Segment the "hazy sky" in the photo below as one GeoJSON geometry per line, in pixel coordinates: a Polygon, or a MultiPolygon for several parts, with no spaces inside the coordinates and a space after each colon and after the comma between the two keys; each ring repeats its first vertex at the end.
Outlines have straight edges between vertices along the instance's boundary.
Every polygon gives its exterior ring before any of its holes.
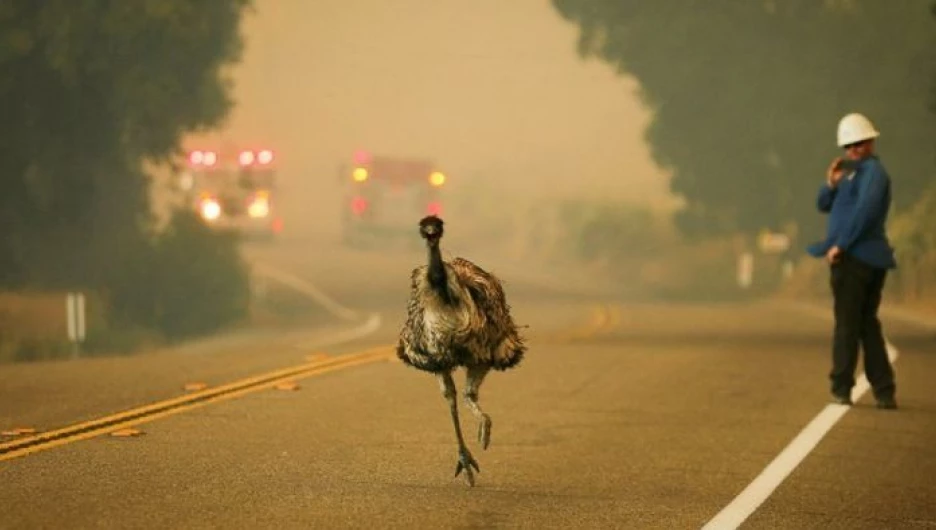
{"type": "Polygon", "coordinates": [[[284,167],[283,182],[310,196],[328,195],[335,182],[335,167],[358,148],[380,153],[431,157],[449,174],[451,183],[492,185],[547,194],[613,195],[657,202],[667,196],[666,175],[652,163],[642,135],[649,115],[638,100],[633,81],[615,75],[604,63],[581,61],[575,53],[576,28],[562,20],[546,0],[259,0],[242,28],[246,41],[244,61],[234,72],[236,108],[223,132],[229,141],[274,146],[284,167]]]}

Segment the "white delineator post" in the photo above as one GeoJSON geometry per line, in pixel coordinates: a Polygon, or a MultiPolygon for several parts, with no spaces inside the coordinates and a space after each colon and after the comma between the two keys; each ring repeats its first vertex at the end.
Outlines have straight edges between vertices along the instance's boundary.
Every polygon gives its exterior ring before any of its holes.
{"type": "Polygon", "coordinates": [[[85,339],[86,332],[85,315],[85,298],[82,292],[69,292],[66,299],[66,306],[68,337],[73,346],[73,357],[79,356],[80,345],[85,339]]]}
{"type": "Polygon", "coordinates": [[[746,289],[751,287],[753,278],[753,273],[754,257],[752,252],[745,252],[739,256],[737,275],[737,280],[739,287],[746,289]]]}

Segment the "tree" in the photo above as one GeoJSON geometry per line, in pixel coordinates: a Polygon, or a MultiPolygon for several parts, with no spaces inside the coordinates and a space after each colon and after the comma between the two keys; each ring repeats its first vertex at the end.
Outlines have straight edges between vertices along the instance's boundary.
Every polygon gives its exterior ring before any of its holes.
{"type": "Polygon", "coordinates": [[[560,15],[579,26],[578,51],[584,57],[596,57],[638,79],[645,102],[655,113],[646,135],[656,161],[673,172],[671,190],[685,199],[686,206],[676,219],[683,233],[699,236],[739,231],[751,234],[765,227],[778,227],[791,221],[811,234],[819,229],[813,198],[828,162],[836,155],[835,126],[842,114],[857,110],[869,116],[882,131],[878,152],[894,177],[897,208],[906,207],[936,172],[932,140],[936,135],[936,123],[927,113],[934,44],[936,40],[932,18],[927,16],[930,0],[910,0],[894,3],[871,0],[728,0],[644,2],[637,0],[551,0],[560,15]]]}
{"type": "Polygon", "coordinates": [[[175,155],[182,134],[217,125],[232,106],[222,69],[240,58],[239,22],[249,0],[139,0],[132,3],[118,0],[10,0],[0,4],[0,136],[0,268],[0,285],[104,285],[119,255],[144,244],[149,235],[147,178],[141,167],[144,160],[162,161],[175,155]]]}

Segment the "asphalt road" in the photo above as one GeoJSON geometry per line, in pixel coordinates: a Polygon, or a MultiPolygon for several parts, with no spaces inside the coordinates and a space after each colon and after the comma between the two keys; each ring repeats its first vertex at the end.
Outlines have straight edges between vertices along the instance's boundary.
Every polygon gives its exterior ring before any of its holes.
{"type": "MultiPolygon", "coordinates": [[[[456,445],[447,407],[433,378],[388,358],[297,379],[295,390],[260,389],[168,413],[133,426],[143,433],[133,437],[93,436],[0,461],[0,528],[702,528],[737,497],[829,405],[826,380],[830,324],[825,308],[778,302],[659,304],[577,278],[526,275],[516,264],[481,262],[504,275],[517,321],[528,326],[530,353],[518,369],[490,375],[481,390],[481,404],[493,418],[492,445],[484,452],[474,440],[475,422],[462,405],[462,423],[481,470],[474,489],[455,476],[456,445]]],[[[182,385],[198,380],[212,387],[307,361],[312,354],[347,355],[367,350],[388,352],[402,319],[409,272],[419,255],[377,256],[362,252],[283,245],[252,248],[250,258],[321,291],[355,315],[325,314],[306,329],[260,333],[177,351],[131,357],[0,367],[0,429],[28,426],[44,431],[183,395],[182,385]],[[365,325],[376,314],[380,325],[365,325]]],[[[930,329],[894,318],[884,323],[898,354],[899,411],[878,411],[867,396],[846,412],[745,519],[742,528],[797,529],[936,528],[936,397],[932,380],[936,370],[936,338],[930,329]]]]}

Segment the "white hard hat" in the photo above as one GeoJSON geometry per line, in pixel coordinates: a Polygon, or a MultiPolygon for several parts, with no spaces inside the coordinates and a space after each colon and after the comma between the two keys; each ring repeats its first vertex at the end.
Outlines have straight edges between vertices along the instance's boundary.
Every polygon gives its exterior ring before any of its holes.
{"type": "Polygon", "coordinates": [[[868,118],[859,113],[852,113],[843,117],[838,124],[837,135],[837,142],[839,147],[878,137],[880,134],[875,128],[868,118]]]}

